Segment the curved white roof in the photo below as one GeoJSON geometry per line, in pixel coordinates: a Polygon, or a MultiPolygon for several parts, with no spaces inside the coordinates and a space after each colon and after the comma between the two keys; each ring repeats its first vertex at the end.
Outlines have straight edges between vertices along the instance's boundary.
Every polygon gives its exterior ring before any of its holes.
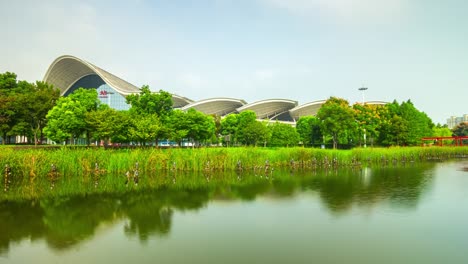
{"type": "Polygon", "coordinates": [[[76,57],[68,55],[64,55],[59,57],[52,62],[45,75],[43,81],[48,83],[59,89],[63,96],[73,85],[75,83],[84,77],[91,75],[98,75],[107,84],[124,96],[130,94],[140,92],[139,88],[86,61],[80,59],[76,57]]]}
{"type": "Polygon", "coordinates": [[[298,102],[296,101],[285,99],[266,99],[268,100],[263,100],[251,103],[243,106],[237,109],[238,112],[249,110],[254,111],[256,114],[258,119],[273,119],[278,116],[297,106],[298,102]]]}
{"type": "Polygon", "coordinates": [[[293,119],[297,121],[300,117],[305,116],[315,116],[320,108],[326,101],[327,100],[318,100],[320,101],[315,101],[304,104],[296,107],[290,110],[289,111],[293,119]]]}
{"type": "Polygon", "coordinates": [[[365,104],[372,105],[384,105],[388,104],[388,102],[380,101],[366,101],[365,104]]]}
{"type": "Polygon", "coordinates": [[[180,108],[185,106],[193,102],[193,101],[185,97],[180,96],[175,94],[170,94],[172,95],[173,107],[174,108],[180,108]]]}
{"type": "Polygon", "coordinates": [[[221,116],[223,116],[233,112],[238,108],[246,104],[247,103],[243,100],[231,98],[209,98],[211,99],[206,99],[194,102],[187,105],[182,108],[183,111],[193,108],[197,110],[206,114],[215,114],[221,116]]]}

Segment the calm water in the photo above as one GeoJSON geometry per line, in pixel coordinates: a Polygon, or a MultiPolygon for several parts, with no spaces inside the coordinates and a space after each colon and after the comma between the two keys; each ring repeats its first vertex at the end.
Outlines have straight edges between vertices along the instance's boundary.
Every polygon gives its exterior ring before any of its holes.
{"type": "Polygon", "coordinates": [[[0,202],[0,263],[296,263],[468,263],[468,173],[461,169],[468,166],[467,160],[402,167],[337,171],[276,174],[272,179],[259,179],[250,184],[242,183],[213,190],[170,190],[148,191],[118,195],[96,195],[30,202],[0,202]]]}

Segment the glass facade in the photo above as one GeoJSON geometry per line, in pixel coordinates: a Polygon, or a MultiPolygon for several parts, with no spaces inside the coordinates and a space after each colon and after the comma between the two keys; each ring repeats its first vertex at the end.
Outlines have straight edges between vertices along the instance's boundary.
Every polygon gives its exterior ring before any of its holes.
{"type": "Polygon", "coordinates": [[[130,106],[130,105],[126,103],[126,101],[125,97],[120,94],[107,84],[102,84],[97,88],[98,98],[102,104],[106,104],[110,106],[112,108],[118,110],[129,110],[130,106]]]}

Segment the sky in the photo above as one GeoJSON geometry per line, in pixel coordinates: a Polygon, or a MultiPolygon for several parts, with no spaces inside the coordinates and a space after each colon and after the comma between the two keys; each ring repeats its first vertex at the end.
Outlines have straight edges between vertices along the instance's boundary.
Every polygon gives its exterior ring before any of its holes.
{"type": "Polygon", "coordinates": [[[346,99],[352,104],[361,101],[363,95],[357,88],[367,87],[363,99],[392,102],[411,100],[418,109],[425,112],[436,123],[445,124],[448,117],[468,115],[468,1],[460,0],[212,0],[154,0],[106,1],[0,0],[0,72],[10,71],[18,74],[18,79],[32,82],[42,80],[50,64],[61,55],[72,55],[90,62],[139,87],[146,84],[154,91],[161,89],[196,101],[216,97],[227,97],[243,99],[250,103],[260,100],[281,98],[295,100],[302,104],[335,96],[346,99]]]}

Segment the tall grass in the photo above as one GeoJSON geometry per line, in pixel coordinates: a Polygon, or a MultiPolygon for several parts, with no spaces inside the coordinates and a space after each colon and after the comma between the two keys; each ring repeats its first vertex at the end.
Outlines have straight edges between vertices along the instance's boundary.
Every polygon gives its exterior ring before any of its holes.
{"type": "Polygon", "coordinates": [[[10,148],[2,148],[0,154],[0,165],[2,169],[8,164],[15,172],[33,180],[37,177],[44,177],[50,173],[52,164],[56,166],[60,175],[66,178],[68,175],[79,176],[87,175],[99,168],[100,172],[122,174],[130,170],[134,170],[137,162],[139,171],[207,171],[252,170],[269,166],[279,168],[296,167],[306,168],[330,166],[337,167],[363,165],[371,166],[392,163],[400,164],[410,162],[419,162],[431,160],[443,160],[452,158],[468,156],[468,147],[410,147],[388,148],[360,148],[349,150],[334,150],[299,148],[211,148],[189,149],[111,149],[92,148],[71,149],[65,147],[58,149],[35,149],[17,150],[10,148]]]}
{"type": "Polygon", "coordinates": [[[102,192],[126,192],[134,189],[171,187],[185,189],[215,186],[249,181],[254,179],[245,175],[255,175],[267,178],[274,170],[289,169],[301,169],[305,170],[368,166],[399,165],[429,161],[468,157],[468,147],[423,147],[375,148],[344,150],[334,150],[299,148],[229,148],[171,149],[115,149],[85,148],[71,149],[66,147],[54,149],[17,149],[2,147],[0,153],[0,165],[3,191],[0,195],[0,199],[8,199],[14,196],[30,198],[52,195],[66,195],[102,192]],[[133,184],[135,171],[140,174],[141,185],[133,184]],[[10,167],[11,175],[7,175],[5,166],[10,167]],[[128,180],[126,175],[130,175],[130,184],[123,183],[128,180]]]}

